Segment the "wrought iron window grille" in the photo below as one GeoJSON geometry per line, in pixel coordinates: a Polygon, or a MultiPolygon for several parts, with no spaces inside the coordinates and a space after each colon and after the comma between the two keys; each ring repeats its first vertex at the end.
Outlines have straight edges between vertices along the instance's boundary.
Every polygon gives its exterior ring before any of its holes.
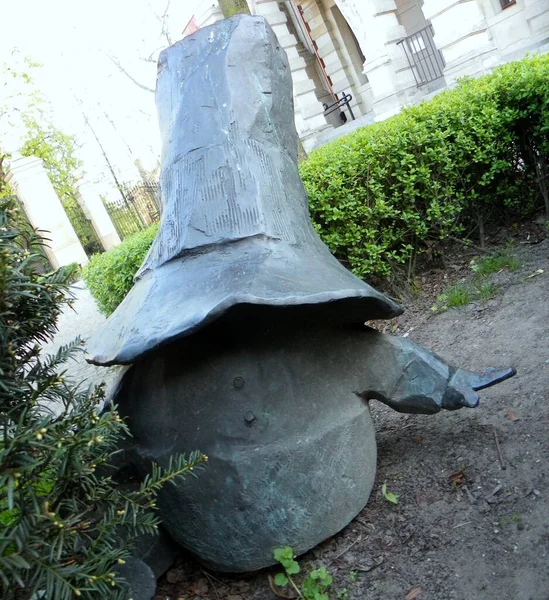
{"type": "Polygon", "coordinates": [[[397,44],[402,46],[416,82],[417,88],[442,77],[445,64],[444,58],[436,46],[434,40],[434,33],[432,25],[429,25],[418,31],[400,40],[397,44]]]}

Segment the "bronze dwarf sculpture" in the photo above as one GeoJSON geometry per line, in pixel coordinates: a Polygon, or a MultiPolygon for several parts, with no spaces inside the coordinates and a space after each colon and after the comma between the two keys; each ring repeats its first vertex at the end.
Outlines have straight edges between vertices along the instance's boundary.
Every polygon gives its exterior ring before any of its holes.
{"type": "Polygon", "coordinates": [[[159,500],[160,517],[171,536],[213,570],[238,572],[255,570],[272,564],[272,548],[290,544],[299,555],[345,527],[366,504],[375,478],[376,443],[368,402],[374,398],[401,412],[428,414],[478,405],[477,391],[514,375],[512,367],[475,373],[452,367],[439,357],[405,339],[381,334],[363,325],[369,319],[389,319],[402,313],[399,306],[343,268],[317,236],[310,222],[306,193],[299,177],[290,70],[286,56],[265,19],[240,15],[200,30],[164,51],[159,60],[157,102],[163,143],[161,184],[163,208],[160,230],[128,296],[88,345],[89,360],[97,365],[129,364],[114,400],[133,432],[132,465],[142,474],[151,460],[166,463],[172,453],[199,450],[209,455],[209,466],[195,479],[164,489],[159,500]]]}

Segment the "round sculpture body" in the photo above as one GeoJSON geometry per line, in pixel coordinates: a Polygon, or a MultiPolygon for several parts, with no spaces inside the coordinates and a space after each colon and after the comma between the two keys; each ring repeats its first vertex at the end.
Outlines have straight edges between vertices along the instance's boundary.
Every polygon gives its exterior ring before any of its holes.
{"type": "Polygon", "coordinates": [[[159,499],[160,516],[169,534],[213,570],[238,572],[258,569],[273,564],[273,547],[290,544],[299,555],[343,528],[365,506],[374,482],[376,459],[375,437],[368,404],[355,393],[338,351],[348,347],[338,349],[338,340],[327,331],[317,334],[307,329],[295,332],[261,328],[243,333],[239,325],[217,325],[196,336],[174,343],[135,364],[125,375],[116,400],[122,415],[127,416],[136,443],[134,464],[150,465],[151,459],[166,465],[171,454],[199,450],[209,456],[208,466],[195,477],[165,488],[159,499]]]}

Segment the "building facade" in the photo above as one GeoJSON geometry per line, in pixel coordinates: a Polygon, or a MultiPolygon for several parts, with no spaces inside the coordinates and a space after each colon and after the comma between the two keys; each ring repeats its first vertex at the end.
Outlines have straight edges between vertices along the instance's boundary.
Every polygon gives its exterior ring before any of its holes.
{"type": "MultiPolygon", "coordinates": [[[[296,125],[305,148],[309,150],[365,124],[384,119],[396,113],[404,106],[416,103],[450,85],[463,75],[478,76],[505,62],[523,57],[528,52],[549,52],[549,0],[248,0],[251,12],[267,19],[288,55],[293,77],[296,125]]],[[[192,29],[209,25],[223,17],[216,0],[204,0],[195,14],[192,29]]]]}

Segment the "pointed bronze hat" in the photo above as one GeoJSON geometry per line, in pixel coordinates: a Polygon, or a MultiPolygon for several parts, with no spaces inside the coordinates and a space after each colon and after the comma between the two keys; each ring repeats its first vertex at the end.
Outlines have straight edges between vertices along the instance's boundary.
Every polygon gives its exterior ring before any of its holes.
{"type": "Polygon", "coordinates": [[[286,56],[264,18],[239,15],[200,30],[164,51],[160,57],[156,96],[163,143],[161,183],[163,210],[159,232],[136,278],[134,288],[88,344],[89,361],[99,365],[128,364],[164,344],[194,332],[237,307],[276,307],[277,318],[319,319],[325,322],[355,323],[377,318],[390,318],[402,312],[398,305],[350,273],[332,256],[311,225],[305,191],[297,170],[297,136],[294,122],[291,75],[286,56]]]}

